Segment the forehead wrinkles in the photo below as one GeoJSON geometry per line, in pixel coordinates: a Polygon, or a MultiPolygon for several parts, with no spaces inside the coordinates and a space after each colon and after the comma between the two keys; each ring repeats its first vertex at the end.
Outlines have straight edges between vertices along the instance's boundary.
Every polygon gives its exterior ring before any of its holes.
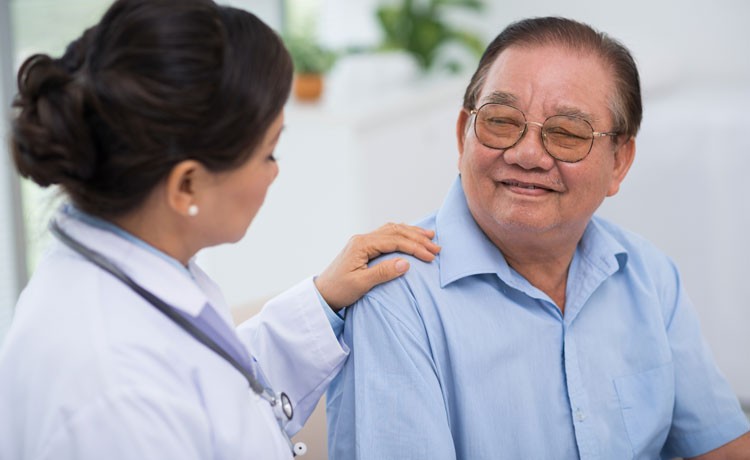
{"type": "Polygon", "coordinates": [[[512,45],[499,54],[489,68],[482,85],[476,107],[486,103],[498,103],[514,106],[528,115],[532,109],[525,104],[535,105],[533,100],[524,100],[527,95],[539,100],[542,105],[536,107],[542,111],[531,116],[545,118],[555,115],[575,116],[584,119],[592,124],[601,123],[609,124],[612,116],[612,102],[616,87],[610,66],[599,54],[589,49],[577,49],[554,43],[528,45],[512,45]],[[559,69],[567,69],[566,73],[558,74],[559,69]],[[523,85],[517,88],[511,85],[523,85]],[[515,93],[520,89],[521,93],[515,93]]]}

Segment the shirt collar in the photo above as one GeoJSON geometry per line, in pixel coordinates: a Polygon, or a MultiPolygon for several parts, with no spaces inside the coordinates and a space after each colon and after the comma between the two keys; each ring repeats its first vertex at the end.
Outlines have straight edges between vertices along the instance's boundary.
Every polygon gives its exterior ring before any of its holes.
{"type": "MultiPolygon", "coordinates": [[[[495,274],[509,285],[516,287],[527,284],[507,263],[502,253],[485,234],[475,221],[469,209],[459,176],[454,183],[436,217],[436,227],[437,239],[442,248],[439,258],[440,282],[442,287],[462,278],[482,274],[495,274]]],[[[594,217],[587,227],[576,251],[576,262],[591,265],[603,274],[610,275],[624,266],[627,260],[627,251],[606,229],[598,218],[594,217]]]]}
{"type": "Polygon", "coordinates": [[[586,229],[578,246],[577,251],[581,256],[585,260],[591,265],[610,275],[625,267],[628,259],[628,254],[625,248],[607,229],[608,223],[603,219],[596,216],[593,216],[586,229]]]}
{"type": "Polygon", "coordinates": [[[209,303],[209,298],[196,282],[193,275],[196,266],[191,261],[187,268],[173,258],[111,223],[84,213],[70,205],[64,205],[54,218],[62,230],[81,243],[109,259],[137,283],[173,307],[192,316],[198,316],[203,307],[209,303]]]}
{"type": "Polygon", "coordinates": [[[436,230],[438,242],[442,247],[439,258],[441,288],[459,279],[474,275],[496,273],[499,277],[507,279],[510,274],[510,269],[501,252],[489,239],[477,224],[470,212],[459,176],[454,183],[436,217],[436,230]]]}

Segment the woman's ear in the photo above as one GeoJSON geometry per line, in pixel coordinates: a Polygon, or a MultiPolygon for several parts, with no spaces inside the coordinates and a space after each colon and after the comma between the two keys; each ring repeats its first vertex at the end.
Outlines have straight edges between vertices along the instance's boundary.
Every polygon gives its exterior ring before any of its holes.
{"type": "Polygon", "coordinates": [[[207,172],[205,168],[202,164],[194,160],[184,160],[174,166],[167,177],[166,186],[166,198],[168,206],[177,213],[184,216],[191,216],[196,214],[199,206],[199,196],[203,181],[207,172]]]}

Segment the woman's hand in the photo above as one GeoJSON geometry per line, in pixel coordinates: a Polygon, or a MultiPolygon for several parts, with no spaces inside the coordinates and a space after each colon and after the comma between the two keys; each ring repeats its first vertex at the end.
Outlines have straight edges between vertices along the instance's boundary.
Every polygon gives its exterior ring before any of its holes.
{"type": "Polygon", "coordinates": [[[335,259],[315,280],[315,285],[324,299],[333,310],[337,311],[355,302],[376,285],[396,278],[408,270],[409,264],[405,259],[397,258],[383,261],[371,267],[367,265],[370,260],[380,255],[397,251],[412,255],[426,262],[432,261],[441,248],[430,240],[434,237],[434,232],[410,225],[389,223],[368,234],[353,236],[343,250],[335,259]]]}

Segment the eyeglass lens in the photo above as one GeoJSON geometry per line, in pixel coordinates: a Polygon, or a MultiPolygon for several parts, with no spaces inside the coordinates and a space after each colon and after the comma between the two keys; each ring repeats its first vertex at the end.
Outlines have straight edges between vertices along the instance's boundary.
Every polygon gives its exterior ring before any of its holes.
{"type": "MultiPolygon", "coordinates": [[[[593,143],[593,129],[588,122],[580,118],[562,115],[558,115],[547,118],[540,129],[544,147],[550,155],[559,160],[569,162],[579,161],[588,155],[593,143]]],[[[490,103],[481,106],[476,113],[475,124],[475,133],[479,141],[485,146],[496,149],[506,149],[515,145],[521,138],[527,129],[527,122],[524,115],[520,110],[507,105],[490,103]]]]}

